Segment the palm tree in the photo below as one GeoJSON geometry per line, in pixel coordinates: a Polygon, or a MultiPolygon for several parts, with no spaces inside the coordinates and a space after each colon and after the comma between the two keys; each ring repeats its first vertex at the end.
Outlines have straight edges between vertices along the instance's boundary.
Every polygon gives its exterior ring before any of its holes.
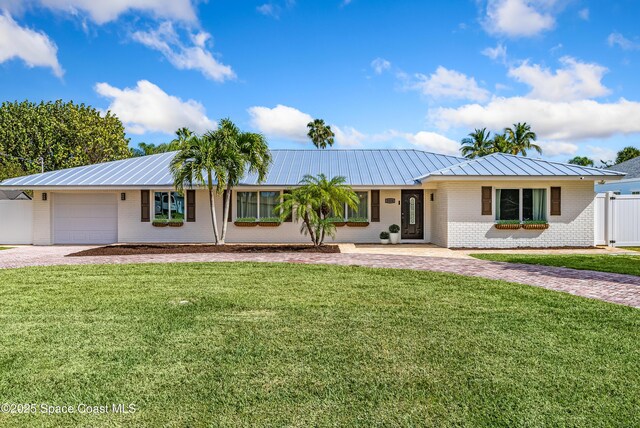
{"type": "Polygon", "coordinates": [[[216,138],[212,138],[211,133],[207,133],[202,138],[194,137],[190,139],[188,144],[182,147],[170,162],[170,168],[174,181],[174,185],[177,191],[183,192],[185,187],[193,188],[194,184],[204,186],[208,188],[211,218],[215,245],[219,244],[217,221],[215,211],[215,192],[219,193],[226,185],[226,173],[225,162],[227,155],[216,138]],[[217,183],[214,193],[214,178],[217,183]]]}
{"type": "Polygon", "coordinates": [[[315,119],[307,124],[308,132],[307,136],[310,138],[315,147],[321,149],[325,149],[329,146],[332,146],[334,143],[334,139],[335,135],[332,130],[330,126],[325,124],[324,120],[320,119],[315,119]]]}
{"type": "Polygon", "coordinates": [[[167,151],[180,150],[183,146],[188,145],[190,140],[197,136],[189,129],[185,127],[181,127],[176,132],[176,138],[170,142],[167,146],[167,151]]]}
{"type": "Polygon", "coordinates": [[[475,129],[473,133],[468,134],[469,136],[461,141],[462,146],[460,150],[462,154],[465,158],[471,159],[484,156],[491,153],[491,143],[490,136],[491,132],[487,132],[486,127],[481,129],[475,129]]]}
{"type": "Polygon", "coordinates": [[[339,176],[329,179],[322,173],[316,177],[308,175],[304,176],[300,183],[301,186],[284,195],[282,203],[276,208],[280,210],[283,219],[288,217],[295,212],[296,218],[302,220],[301,232],[309,235],[314,246],[322,245],[326,236],[335,236],[335,226],[327,217],[331,213],[336,216],[343,216],[345,204],[354,209],[358,207],[359,198],[349,185],[345,185],[346,177],[339,176]]]}
{"type": "Polygon", "coordinates": [[[490,143],[490,153],[512,153],[512,146],[505,133],[502,134],[495,134],[493,138],[490,143]]]}
{"type": "Polygon", "coordinates": [[[515,155],[522,154],[523,156],[527,156],[527,150],[535,150],[540,154],[542,154],[542,150],[540,146],[531,142],[537,140],[537,134],[531,130],[531,126],[525,122],[526,123],[517,123],[513,125],[513,128],[505,128],[505,132],[507,139],[511,146],[511,154],[515,155]]]}
{"type": "MultiPolygon", "coordinates": [[[[243,132],[229,119],[222,119],[214,137],[219,140],[219,144],[224,147],[227,154],[227,159],[225,163],[225,168],[227,173],[226,182],[225,208],[223,218],[228,219],[231,202],[231,190],[238,185],[241,179],[248,174],[256,174],[258,183],[263,182],[267,175],[271,161],[271,156],[266,139],[262,134],[243,132]]],[[[221,244],[225,243],[228,222],[224,221],[222,229],[221,244]]]]}
{"type": "Polygon", "coordinates": [[[571,164],[588,167],[593,167],[595,162],[591,159],[587,157],[583,156],[575,156],[575,157],[569,160],[568,163],[571,164]]]}

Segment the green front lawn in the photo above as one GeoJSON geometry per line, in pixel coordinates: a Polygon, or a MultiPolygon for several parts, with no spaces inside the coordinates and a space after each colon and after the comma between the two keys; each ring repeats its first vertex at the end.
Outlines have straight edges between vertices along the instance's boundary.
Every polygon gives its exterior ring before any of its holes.
{"type": "Polygon", "coordinates": [[[640,276],[640,256],[614,255],[540,255],[507,254],[485,253],[487,254],[471,254],[471,256],[479,259],[492,261],[529,264],[573,268],[571,269],[588,270],[633,275],[640,276]]]}
{"type": "Polygon", "coordinates": [[[640,252],[640,247],[623,247],[623,249],[632,251],[636,251],[640,252]]]}
{"type": "Polygon", "coordinates": [[[31,268],[0,271],[0,403],[46,403],[54,405],[133,403],[139,409],[132,414],[32,416],[0,414],[0,426],[293,426],[638,426],[640,422],[640,310],[527,286],[448,274],[349,267],[278,264],[161,264],[31,268]]]}
{"type": "Polygon", "coordinates": [[[4,247],[0,246],[0,251],[2,250],[6,250],[12,248],[10,247],[4,247]]]}

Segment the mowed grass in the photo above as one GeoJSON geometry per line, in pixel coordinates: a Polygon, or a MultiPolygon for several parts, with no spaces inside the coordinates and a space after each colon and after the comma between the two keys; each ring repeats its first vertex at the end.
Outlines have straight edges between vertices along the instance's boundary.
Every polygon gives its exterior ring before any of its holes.
{"type": "Polygon", "coordinates": [[[623,249],[632,251],[636,251],[640,252],[640,247],[623,247],[623,249]]]}
{"type": "Polygon", "coordinates": [[[0,246],[0,251],[3,250],[7,250],[11,248],[12,247],[4,247],[0,246]]]}
{"type": "Polygon", "coordinates": [[[133,403],[139,408],[134,414],[72,415],[0,415],[0,426],[422,426],[640,426],[640,310],[511,283],[437,273],[346,267],[275,264],[213,264],[158,264],[31,268],[0,271],[0,403],[46,403],[54,405],[133,403]]]}
{"type": "Polygon", "coordinates": [[[640,276],[640,256],[630,255],[539,255],[506,254],[484,253],[486,254],[471,254],[472,257],[484,260],[503,262],[563,267],[582,270],[588,270],[633,275],[640,276]]]}

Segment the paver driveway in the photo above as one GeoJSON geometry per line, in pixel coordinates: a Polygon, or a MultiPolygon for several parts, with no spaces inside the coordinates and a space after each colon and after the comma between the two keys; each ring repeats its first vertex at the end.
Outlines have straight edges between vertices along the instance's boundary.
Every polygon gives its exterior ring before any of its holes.
{"type": "Polygon", "coordinates": [[[315,264],[353,265],[372,267],[395,268],[444,272],[501,280],[542,287],[547,289],[566,292],[576,295],[640,308],[640,278],[634,276],[608,273],[576,270],[564,268],[493,262],[474,259],[461,259],[396,255],[356,254],[303,254],[281,253],[237,254],[178,254],[81,257],[64,257],[67,255],[90,247],[66,246],[34,247],[25,246],[0,251],[0,268],[12,268],[34,266],[96,264],[110,264],[168,262],[213,262],[236,261],[300,263],[315,264]]]}

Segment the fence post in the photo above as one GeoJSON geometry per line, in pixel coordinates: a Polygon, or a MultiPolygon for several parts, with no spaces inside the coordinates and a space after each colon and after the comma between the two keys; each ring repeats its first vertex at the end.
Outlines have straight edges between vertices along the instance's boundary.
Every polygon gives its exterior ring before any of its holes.
{"type": "Polygon", "coordinates": [[[614,224],[613,217],[613,205],[615,201],[615,194],[610,191],[606,192],[605,205],[605,239],[608,246],[615,247],[614,224]]]}

